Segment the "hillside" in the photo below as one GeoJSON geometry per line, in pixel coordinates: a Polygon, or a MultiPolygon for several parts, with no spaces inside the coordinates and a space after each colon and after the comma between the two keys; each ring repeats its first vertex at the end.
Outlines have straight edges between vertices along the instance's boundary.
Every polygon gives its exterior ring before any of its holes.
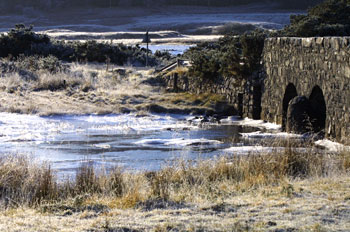
{"type": "Polygon", "coordinates": [[[293,1],[285,0],[265,0],[261,1],[255,0],[208,0],[204,1],[196,0],[47,0],[34,0],[30,1],[20,0],[4,0],[0,2],[0,12],[12,12],[17,13],[25,8],[33,8],[47,11],[63,8],[90,8],[92,9],[98,7],[135,7],[144,6],[152,8],[155,6],[179,6],[188,5],[213,7],[232,6],[252,4],[272,4],[277,6],[277,8],[284,9],[305,9],[323,1],[319,0],[297,0],[293,1]]]}

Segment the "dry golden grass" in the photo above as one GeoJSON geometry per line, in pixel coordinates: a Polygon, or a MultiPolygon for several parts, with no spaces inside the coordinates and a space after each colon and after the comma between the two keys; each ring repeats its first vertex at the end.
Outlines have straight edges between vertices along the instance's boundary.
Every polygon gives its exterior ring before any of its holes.
{"type": "MultiPolygon", "coordinates": [[[[283,152],[273,154],[223,157],[216,160],[189,161],[181,160],[158,171],[135,174],[122,172],[119,167],[104,173],[95,173],[95,168],[85,161],[77,171],[74,181],[68,180],[63,183],[58,183],[54,174],[48,164],[32,164],[26,156],[10,156],[2,157],[0,161],[0,186],[2,203],[7,202],[6,207],[17,205],[10,202],[16,202],[27,206],[38,205],[42,202],[66,200],[82,195],[109,197],[119,200],[124,197],[128,199],[159,199],[177,201],[194,202],[194,200],[204,200],[210,196],[217,197],[224,197],[228,194],[239,192],[244,192],[268,186],[281,186],[291,180],[330,177],[342,174],[348,174],[348,162],[350,154],[345,152],[337,155],[328,156],[312,152],[299,153],[291,148],[283,152]],[[131,196],[132,194],[139,195],[144,197],[131,196]]],[[[292,191],[287,185],[283,190],[287,195],[292,191]]]]}
{"type": "Polygon", "coordinates": [[[226,102],[226,100],[224,96],[218,94],[206,93],[199,94],[185,93],[177,93],[179,94],[175,94],[167,101],[169,101],[174,104],[178,104],[180,103],[192,106],[200,106],[207,107],[214,106],[218,103],[226,102]]]}
{"type": "Polygon", "coordinates": [[[163,111],[160,113],[191,113],[191,112],[204,114],[205,112],[214,111],[215,104],[219,100],[217,95],[202,94],[197,97],[194,95],[189,96],[180,94],[168,93],[160,86],[147,84],[149,80],[158,81],[160,80],[153,80],[153,69],[142,70],[138,70],[126,67],[114,67],[110,69],[115,71],[106,71],[105,65],[89,64],[73,64],[67,64],[69,71],[62,71],[54,73],[45,72],[41,70],[35,72],[35,78],[26,78],[15,73],[6,73],[0,80],[0,110],[15,113],[38,114],[42,115],[65,114],[96,114],[123,113],[145,111],[163,111]],[[175,98],[180,99],[177,102],[175,98]]]}
{"type": "Polygon", "coordinates": [[[2,210],[0,214],[0,229],[11,231],[124,231],[120,228],[148,231],[270,231],[274,229],[304,231],[345,231],[350,228],[350,222],[346,220],[350,215],[350,196],[348,192],[350,185],[347,160],[350,156],[349,152],[330,156],[313,152],[299,153],[290,148],[282,153],[233,157],[223,157],[216,160],[204,160],[196,162],[180,160],[156,172],[134,173],[127,173],[118,168],[106,173],[97,173],[89,163],[84,163],[77,172],[75,180],[57,182],[56,177],[47,164],[32,164],[27,157],[19,156],[10,156],[0,159],[0,195],[2,210]],[[50,226],[44,227],[36,222],[39,217],[50,226]]]}

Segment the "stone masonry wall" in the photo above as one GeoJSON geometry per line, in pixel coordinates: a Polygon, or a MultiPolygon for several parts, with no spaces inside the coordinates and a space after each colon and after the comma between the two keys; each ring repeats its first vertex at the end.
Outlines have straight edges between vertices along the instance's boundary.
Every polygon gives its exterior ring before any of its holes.
{"type": "Polygon", "coordinates": [[[282,124],[284,116],[283,101],[286,95],[287,86],[291,85],[295,87],[298,96],[306,96],[308,99],[314,89],[321,89],[326,109],[326,119],[324,132],[327,138],[331,138],[343,143],[350,144],[350,37],[288,38],[272,38],[266,39],[264,48],[262,61],[264,66],[260,72],[255,74],[238,87],[233,78],[224,78],[214,83],[203,83],[202,81],[194,79],[189,79],[185,76],[176,76],[174,75],[166,77],[167,86],[175,89],[197,93],[209,92],[224,95],[227,99],[235,108],[242,117],[259,118],[271,122],[282,124]]]}
{"type": "Polygon", "coordinates": [[[297,91],[298,96],[304,96],[309,97],[314,87],[317,86],[322,90],[326,107],[326,120],[325,133],[327,137],[335,139],[340,142],[349,143],[350,133],[350,37],[320,37],[318,38],[270,38],[265,41],[265,45],[263,57],[264,68],[266,72],[266,76],[263,84],[262,109],[261,117],[265,120],[281,124],[283,116],[283,100],[288,84],[293,84],[297,91]]]}
{"type": "Polygon", "coordinates": [[[217,80],[216,83],[208,82],[204,82],[201,80],[192,78],[188,78],[186,75],[182,76],[177,76],[174,73],[173,75],[165,77],[167,87],[176,90],[182,91],[186,91],[198,94],[203,93],[210,93],[219,94],[225,96],[228,102],[235,108],[235,112],[231,112],[234,114],[240,115],[243,117],[248,117],[253,118],[254,105],[252,92],[254,87],[247,84],[247,81],[243,81],[239,84],[232,78],[228,77],[217,80]]]}

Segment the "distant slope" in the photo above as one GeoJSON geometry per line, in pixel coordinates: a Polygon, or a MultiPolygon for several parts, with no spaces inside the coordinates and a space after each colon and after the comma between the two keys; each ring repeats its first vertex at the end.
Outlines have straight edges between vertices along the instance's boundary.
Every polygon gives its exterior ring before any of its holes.
{"type": "Polygon", "coordinates": [[[32,1],[24,0],[1,0],[0,5],[0,12],[9,12],[18,13],[25,8],[33,8],[41,10],[52,10],[62,8],[83,8],[106,7],[132,7],[139,6],[148,7],[161,6],[184,5],[207,6],[211,7],[230,6],[253,4],[275,4],[281,9],[304,9],[322,2],[322,0],[292,0],[294,1],[286,0],[30,0],[32,1]]]}

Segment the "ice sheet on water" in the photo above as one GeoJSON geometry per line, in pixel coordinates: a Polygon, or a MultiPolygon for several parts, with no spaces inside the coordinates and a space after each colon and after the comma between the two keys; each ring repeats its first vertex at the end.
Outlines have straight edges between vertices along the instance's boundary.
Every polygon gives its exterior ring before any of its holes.
{"type": "Polygon", "coordinates": [[[304,135],[293,134],[285,132],[273,133],[267,133],[259,131],[255,132],[247,133],[239,133],[245,138],[262,139],[277,139],[294,138],[302,138],[303,136],[304,135]]]}
{"type": "Polygon", "coordinates": [[[151,131],[175,129],[194,129],[199,127],[191,125],[184,121],[180,121],[175,117],[167,115],[151,115],[142,117],[138,117],[132,114],[126,115],[118,115],[106,116],[97,118],[94,116],[90,116],[86,118],[82,118],[79,120],[85,120],[90,123],[94,123],[90,130],[101,131],[118,131],[121,133],[134,133],[151,131]]]}
{"type": "Polygon", "coordinates": [[[224,119],[221,119],[220,122],[224,124],[232,124],[236,125],[253,127],[260,128],[264,128],[270,130],[276,131],[280,131],[281,130],[281,126],[273,123],[266,122],[262,120],[254,120],[249,118],[241,119],[238,117],[236,116],[232,116],[224,119]]]}
{"type": "Polygon", "coordinates": [[[93,146],[97,148],[106,149],[110,149],[111,147],[111,145],[109,144],[94,144],[93,146]]]}
{"type": "Polygon", "coordinates": [[[131,114],[98,116],[100,115],[88,115],[82,116],[74,115],[43,117],[32,115],[27,115],[4,113],[0,113],[0,138],[0,142],[23,142],[27,141],[44,142],[53,141],[60,137],[69,136],[74,137],[78,137],[83,134],[97,133],[134,134],[141,132],[165,130],[175,130],[191,129],[198,128],[194,125],[191,125],[184,120],[178,120],[178,118],[170,115],[152,115],[141,117],[131,114]]]}
{"type": "Polygon", "coordinates": [[[179,146],[183,147],[187,146],[208,145],[215,145],[223,143],[217,140],[199,139],[190,139],[180,138],[176,138],[174,139],[146,139],[135,142],[135,144],[146,146],[154,145],[171,146],[179,146]]]}
{"type": "MultiPolygon", "coordinates": [[[[278,153],[283,152],[287,149],[289,149],[290,148],[282,147],[273,147],[253,146],[236,146],[230,148],[224,149],[224,152],[228,154],[244,155],[251,154],[263,154],[278,153]]],[[[302,148],[293,148],[293,151],[300,152],[307,152],[311,149],[300,147],[302,148]]]]}
{"type": "Polygon", "coordinates": [[[68,126],[60,122],[48,121],[41,117],[33,115],[27,115],[4,113],[0,113],[0,119],[2,122],[0,125],[0,134],[4,135],[0,139],[1,142],[10,142],[33,141],[37,141],[50,140],[57,133],[68,126]]]}
{"type": "MultiPolygon", "coordinates": [[[[157,44],[155,45],[149,45],[149,50],[151,50],[153,54],[154,53],[157,51],[169,52],[172,55],[177,55],[182,54],[191,47],[195,46],[194,45],[190,45],[172,44],[157,44]]],[[[140,47],[146,48],[145,44],[140,47]]]]}
{"type": "MultiPolygon", "coordinates": [[[[242,120],[236,117],[222,119],[221,124],[208,122],[208,127],[192,122],[196,117],[191,117],[187,115],[170,115],[152,114],[141,117],[135,114],[113,115],[66,115],[43,117],[32,115],[27,115],[0,113],[0,150],[5,153],[9,152],[16,153],[20,152],[33,154],[43,160],[53,161],[58,169],[62,167],[76,168],[78,160],[88,157],[99,162],[121,162],[133,168],[138,167],[145,167],[152,164],[154,168],[164,161],[186,152],[192,159],[199,154],[209,157],[220,155],[224,152],[232,154],[267,153],[284,148],[264,147],[252,140],[242,142],[238,134],[245,125],[257,127],[279,128],[279,126],[249,119],[242,120]],[[233,138],[238,140],[241,144],[232,145],[233,138]]],[[[259,137],[276,135],[281,136],[279,130],[271,130],[268,134],[260,132],[243,134],[243,136],[259,137]]],[[[255,131],[256,128],[249,128],[246,132],[255,131]]]]}

